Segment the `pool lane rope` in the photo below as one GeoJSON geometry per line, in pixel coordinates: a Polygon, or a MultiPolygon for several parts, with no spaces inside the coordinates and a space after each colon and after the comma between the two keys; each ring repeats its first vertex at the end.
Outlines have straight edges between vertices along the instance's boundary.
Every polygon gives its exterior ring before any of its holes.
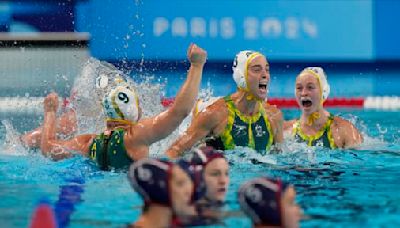
{"type": "MultiPolygon", "coordinates": [[[[389,110],[400,110],[400,97],[394,96],[370,96],[366,97],[340,97],[328,98],[324,103],[324,107],[329,108],[355,108],[366,109],[389,110]]],[[[0,97],[0,114],[14,113],[43,114],[43,103],[44,97],[0,97]]],[[[298,108],[295,98],[268,98],[268,103],[275,105],[279,108],[298,108]]],[[[174,98],[161,98],[161,104],[165,107],[167,107],[173,103],[174,98]]],[[[65,103],[63,99],[60,99],[60,104],[65,103]]]]}
{"type": "MultiPolygon", "coordinates": [[[[400,110],[400,97],[392,96],[374,97],[370,96],[372,97],[367,97],[363,98],[357,97],[351,98],[353,97],[333,98],[328,98],[324,103],[324,107],[329,108],[353,108],[368,109],[391,110],[400,110]]],[[[295,98],[268,98],[268,104],[275,105],[279,108],[299,108],[299,107],[295,98]]],[[[164,98],[161,103],[166,107],[170,105],[174,102],[174,98],[164,98]]]]}

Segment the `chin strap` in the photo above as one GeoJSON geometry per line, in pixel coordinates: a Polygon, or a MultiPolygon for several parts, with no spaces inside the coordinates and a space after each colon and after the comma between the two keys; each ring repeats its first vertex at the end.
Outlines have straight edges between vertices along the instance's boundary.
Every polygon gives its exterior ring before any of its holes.
{"type": "Polygon", "coordinates": [[[308,117],[307,124],[307,125],[312,126],[314,122],[320,118],[320,113],[318,112],[314,112],[308,117]]]}
{"type": "Polygon", "coordinates": [[[237,89],[240,91],[242,91],[246,93],[247,94],[246,96],[246,100],[249,101],[255,100],[256,101],[261,101],[261,102],[265,100],[262,99],[257,97],[250,92],[246,89],[240,88],[237,89]]]}

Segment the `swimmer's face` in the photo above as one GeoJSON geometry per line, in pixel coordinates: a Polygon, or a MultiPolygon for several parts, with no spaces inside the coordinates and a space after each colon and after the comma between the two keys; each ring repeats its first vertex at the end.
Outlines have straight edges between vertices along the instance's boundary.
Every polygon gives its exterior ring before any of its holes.
{"type": "Polygon", "coordinates": [[[229,165],[225,158],[216,158],[206,165],[204,172],[204,178],[207,190],[206,194],[209,199],[215,201],[225,201],[226,194],[227,192],[230,179],[229,176],[229,165]]]}
{"type": "Polygon", "coordinates": [[[170,181],[170,193],[171,201],[174,212],[178,215],[186,215],[192,211],[191,206],[189,205],[193,191],[193,184],[189,176],[178,166],[174,165],[172,169],[172,173],[170,181]]]}
{"type": "Polygon", "coordinates": [[[296,192],[293,186],[289,186],[282,195],[282,199],[281,203],[282,209],[282,227],[295,228],[299,227],[299,222],[302,215],[302,212],[300,208],[296,203],[295,200],[296,196],[296,192]]]}
{"type": "Polygon", "coordinates": [[[247,79],[247,83],[249,91],[258,98],[264,100],[267,96],[268,89],[268,85],[270,81],[270,75],[269,64],[266,59],[265,56],[258,56],[252,60],[249,64],[247,68],[248,70],[247,79]]]}
{"type": "Polygon", "coordinates": [[[321,102],[322,97],[321,96],[321,89],[317,78],[309,72],[305,71],[298,76],[296,80],[295,88],[295,92],[296,100],[303,112],[312,113],[316,111],[322,107],[321,102]]]}

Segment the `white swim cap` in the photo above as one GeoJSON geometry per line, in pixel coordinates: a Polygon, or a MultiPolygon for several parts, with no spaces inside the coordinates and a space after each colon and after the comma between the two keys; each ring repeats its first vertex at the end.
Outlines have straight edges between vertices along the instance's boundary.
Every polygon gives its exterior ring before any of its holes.
{"type": "Polygon", "coordinates": [[[236,83],[238,88],[243,90],[248,91],[247,82],[248,69],[247,69],[250,62],[255,58],[259,56],[264,56],[260,53],[255,51],[249,50],[243,50],[245,51],[240,51],[236,56],[234,60],[232,69],[233,71],[233,78],[236,83]]]}
{"type": "Polygon", "coordinates": [[[106,94],[103,100],[103,109],[106,115],[109,119],[107,120],[122,121],[127,121],[131,123],[137,123],[139,119],[139,102],[138,97],[134,89],[128,86],[117,86],[116,88],[111,90],[108,94],[106,94]]]}
{"type": "Polygon", "coordinates": [[[322,102],[326,100],[328,98],[330,91],[330,87],[327,80],[327,76],[324,71],[323,68],[319,67],[306,67],[300,74],[300,75],[305,72],[311,73],[312,75],[316,77],[319,83],[321,91],[322,102]]]}

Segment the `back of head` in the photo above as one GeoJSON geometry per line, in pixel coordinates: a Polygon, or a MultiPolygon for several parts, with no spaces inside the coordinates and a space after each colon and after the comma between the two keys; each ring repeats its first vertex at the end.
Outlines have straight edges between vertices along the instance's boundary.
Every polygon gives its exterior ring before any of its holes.
{"type": "Polygon", "coordinates": [[[139,102],[138,97],[134,89],[127,85],[120,85],[110,90],[105,96],[102,103],[104,112],[107,117],[109,121],[114,121],[130,123],[137,123],[139,119],[140,115],[139,102]]]}
{"type": "Polygon", "coordinates": [[[213,160],[217,158],[221,158],[226,159],[224,155],[223,151],[214,149],[213,147],[209,146],[200,146],[202,147],[194,148],[191,150],[187,159],[190,160],[191,163],[198,164],[205,166],[213,160]]]}
{"type": "Polygon", "coordinates": [[[171,202],[169,188],[169,181],[171,170],[174,165],[170,162],[155,159],[145,158],[138,161],[131,165],[129,170],[128,177],[129,181],[131,185],[138,194],[142,197],[146,204],[156,203],[161,205],[170,206],[171,202]]]}
{"type": "Polygon", "coordinates": [[[249,50],[243,50],[245,51],[240,51],[235,57],[233,64],[232,71],[233,69],[233,78],[238,88],[246,91],[248,90],[247,77],[248,66],[251,61],[255,58],[259,56],[264,56],[260,53],[255,51],[249,50]]]}
{"type": "Polygon", "coordinates": [[[131,78],[109,63],[100,61],[94,58],[89,58],[87,62],[84,65],[79,75],[75,78],[73,87],[71,91],[71,103],[77,115],[79,134],[98,132],[102,131],[104,127],[104,119],[105,117],[102,111],[102,101],[104,97],[109,91],[122,83],[128,84],[133,87],[135,84],[131,78]]]}
{"type": "Polygon", "coordinates": [[[245,213],[250,217],[254,224],[263,225],[279,226],[282,225],[281,202],[282,194],[286,189],[289,186],[279,180],[275,180],[263,177],[254,179],[243,184],[240,188],[238,194],[238,198],[240,206],[245,213]]]}

